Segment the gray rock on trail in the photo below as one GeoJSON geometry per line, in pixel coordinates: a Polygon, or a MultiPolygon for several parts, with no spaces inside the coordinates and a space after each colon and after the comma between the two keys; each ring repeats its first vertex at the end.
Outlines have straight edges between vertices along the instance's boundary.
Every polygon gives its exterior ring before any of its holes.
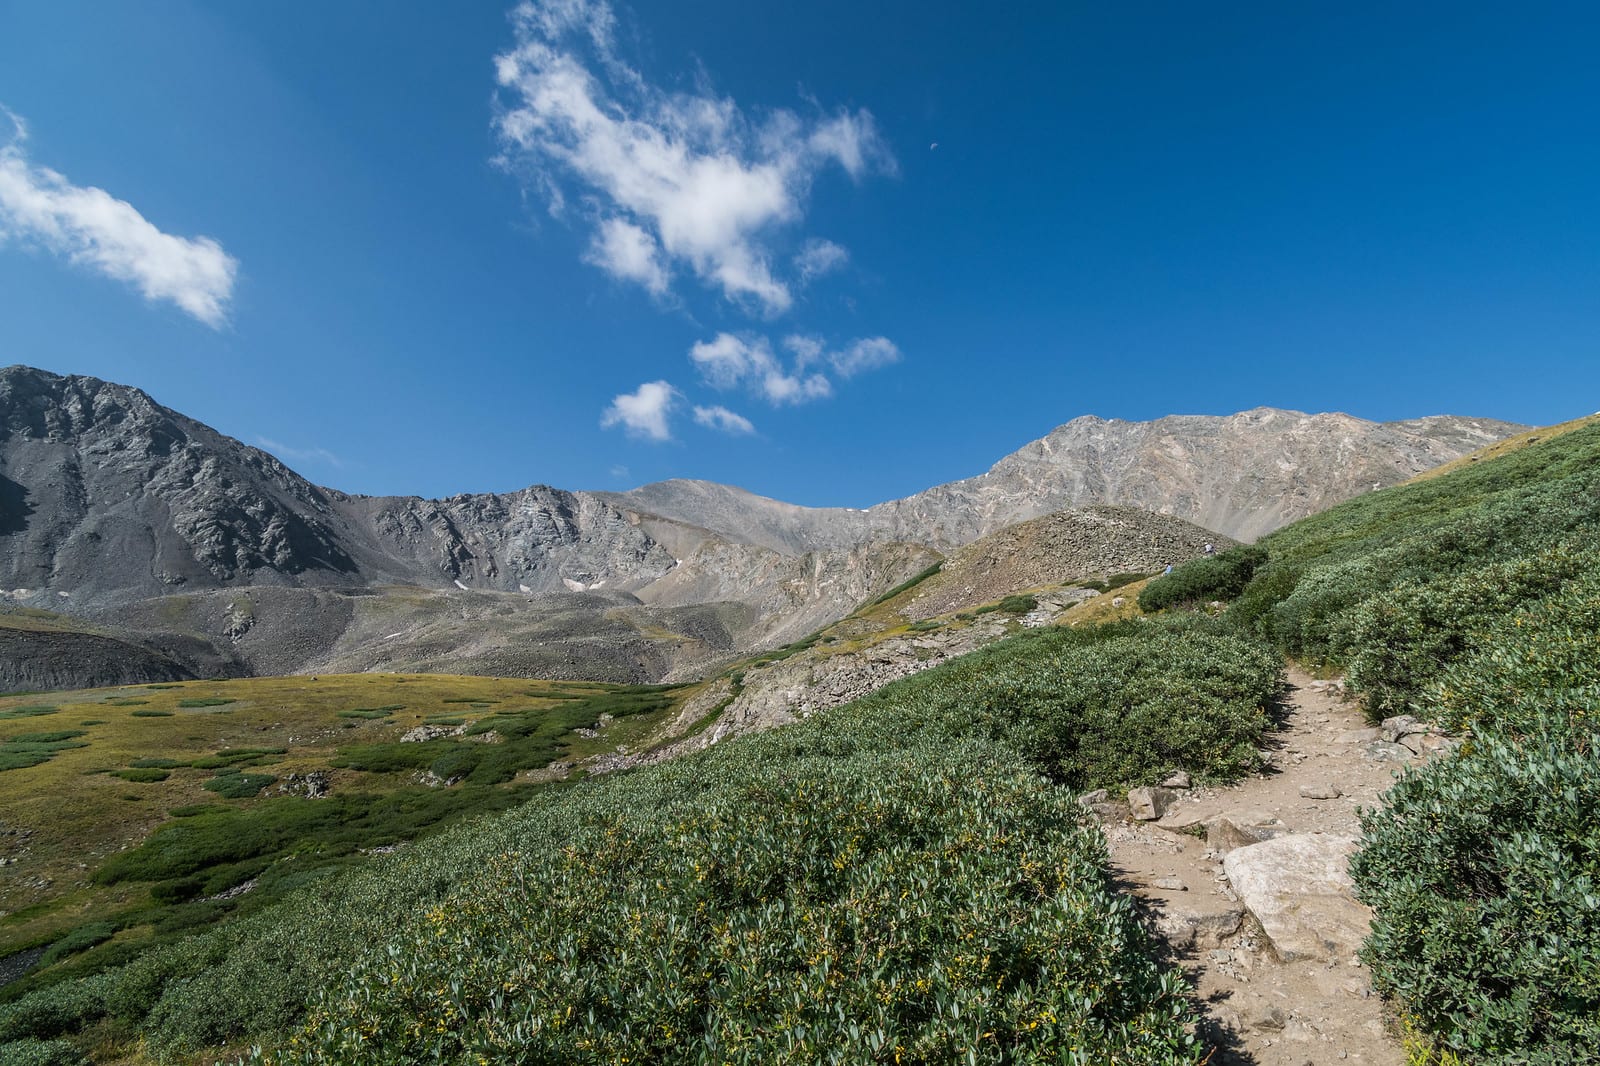
{"type": "Polygon", "coordinates": [[[1224,904],[1214,909],[1208,909],[1197,900],[1193,905],[1168,904],[1155,919],[1156,932],[1175,948],[1216,948],[1239,931],[1245,914],[1241,908],[1224,904]]]}
{"type": "Polygon", "coordinates": [[[1343,795],[1342,790],[1337,786],[1330,783],[1315,783],[1300,786],[1298,790],[1301,797],[1306,799],[1323,800],[1337,799],[1343,795]]]}
{"type": "Polygon", "coordinates": [[[1370,927],[1370,911],[1355,900],[1347,862],[1359,844],[1356,837],[1328,834],[1294,834],[1235,849],[1224,858],[1224,871],[1243,904],[1258,921],[1281,962],[1348,957],[1358,950],[1370,927]]]}
{"type": "Polygon", "coordinates": [[[1399,742],[1401,746],[1420,756],[1428,756],[1451,750],[1455,745],[1455,741],[1445,735],[1430,732],[1413,734],[1402,737],[1399,742]]]}
{"type": "Polygon", "coordinates": [[[1410,715],[1401,715],[1387,718],[1383,720],[1380,727],[1382,740],[1392,743],[1397,743],[1403,738],[1412,734],[1425,733],[1429,731],[1429,726],[1425,723],[1410,715]]]}
{"type": "Polygon", "coordinates": [[[1410,761],[1415,753],[1408,748],[1396,743],[1384,741],[1376,741],[1367,745],[1365,751],[1365,757],[1378,762],[1387,762],[1406,763],[1410,761]]]}
{"type": "Polygon", "coordinates": [[[1292,832],[1290,827],[1268,812],[1251,810],[1230,812],[1217,817],[1206,823],[1207,832],[1206,843],[1211,849],[1224,853],[1287,835],[1292,832]]]}
{"type": "Polygon", "coordinates": [[[1133,818],[1145,821],[1154,821],[1161,818],[1178,799],[1177,793],[1171,789],[1157,786],[1136,788],[1129,791],[1128,802],[1133,818]]]}

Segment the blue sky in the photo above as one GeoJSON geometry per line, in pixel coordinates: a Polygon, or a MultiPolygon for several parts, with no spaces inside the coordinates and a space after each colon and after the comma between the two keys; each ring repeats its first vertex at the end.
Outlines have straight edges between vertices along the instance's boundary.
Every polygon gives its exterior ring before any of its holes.
{"type": "Polygon", "coordinates": [[[1135,419],[1271,405],[1389,419],[1450,412],[1548,424],[1600,408],[1600,71],[1591,54],[1600,19],[1592,5],[983,5],[557,0],[536,4],[74,2],[0,3],[0,360],[125,381],[241,440],[268,447],[313,480],[351,491],[435,495],[525,487],[620,488],[673,476],[709,478],[800,503],[862,506],[981,471],[1002,455],[1081,413],[1135,419]]]}

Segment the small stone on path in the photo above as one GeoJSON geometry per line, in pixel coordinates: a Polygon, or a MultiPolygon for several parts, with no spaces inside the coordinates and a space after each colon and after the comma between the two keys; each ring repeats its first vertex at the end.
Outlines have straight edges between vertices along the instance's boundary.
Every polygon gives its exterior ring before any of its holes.
{"type": "Polygon", "coordinates": [[[1161,818],[1178,799],[1177,793],[1169,789],[1160,787],[1133,788],[1128,794],[1128,801],[1133,817],[1139,820],[1152,821],[1161,818]]]}

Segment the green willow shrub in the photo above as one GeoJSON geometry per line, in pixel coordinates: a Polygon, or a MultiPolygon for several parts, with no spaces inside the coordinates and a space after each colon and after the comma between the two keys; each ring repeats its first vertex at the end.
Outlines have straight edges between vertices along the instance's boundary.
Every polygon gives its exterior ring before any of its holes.
{"type": "Polygon", "coordinates": [[[1272,555],[1230,611],[1237,623],[1255,630],[1294,655],[1318,660],[1328,658],[1327,625],[1362,601],[1404,581],[1421,583],[1493,562],[1516,559],[1563,540],[1573,532],[1600,528],[1600,425],[1431,480],[1366,494],[1268,535],[1260,542],[1272,555]]]}
{"type": "Polygon", "coordinates": [[[1026,614],[1038,608],[1038,600],[1032,595],[1019,594],[1004,597],[998,604],[998,608],[1001,612],[1013,614],[1026,614]]]}
{"type": "Polygon", "coordinates": [[[1526,603],[1543,598],[1600,561],[1591,537],[1554,546],[1522,557],[1440,577],[1424,583],[1407,582],[1363,602],[1330,625],[1330,652],[1335,659],[1346,662],[1350,688],[1365,695],[1367,713],[1373,720],[1419,709],[1416,702],[1427,684],[1484,635],[1505,614],[1526,603]]]}
{"type": "Polygon", "coordinates": [[[1103,843],[1070,795],[1025,772],[993,747],[968,742],[838,758],[708,760],[692,800],[596,811],[554,850],[510,850],[317,998],[305,1027],[281,1050],[256,1055],[260,1064],[555,1062],[764,1063],[870,1062],[1121,1063],[1154,1066],[1201,1061],[1182,982],[1150,960],[1148,935],[1105,877],[1103,843]]]}
{"type": "Polygon", "coordinates": [[[1129,787],[1182,767],[1204,780],[1229,780],[1257,767],[1257,741],[1268,723],[1266,710],[1281,685],[1282,660],[1259,641],[1202,618],[1177,618],[1082,629],[1051,627],[1009,640],[887,687],[839,712],[836,727],[886,745],[895,741],[877,731],[908,734],[928,729],[942,736],[982,735],[1002,740],[1024,752],[1036,768],[1074,789],[1129,787]]]}
{"type": "Polygon", "coordinates": [[[1560,1064],[1586,1061],[1600,1041],[1600,822],[1593,813],[1600,808],[1600,733],[1590,730],[1580,744],[1560,728],[1510,741],[1492,734],[1476,736],[1467,752],[1406,775],[1388,795],[1388,805],[1363,815],[1364,847],[1350,865],[1360,898],[1375,909],[1372,933],[1363,952],[1379,991],[1399,1000],[1421,1029],[1474,1064],[1560,1064]]]}
{"type": "Polygon", "coordinates": [[[84,1066],[88,1061],[81,1051],[68,1042],[61,1040],[42,1041],[29,1038],[24,1040],[0,1045],[0,1060],[8,1066],[84,1066]]]}
{"type": "Polygon", "coordinates": [[[1561,592],[1513,614],[1502,617],[1493,630],[1484,634],[1476,649],[1449,666],[1429,692],[1432,713],[1450,730],[1489,730],[1516,738],[1553,726],[1581,735],[1584,724],[1600,723],[1600,559],[1596,559],[1591,569],[1561,592]]]}
{"type": "Polygon", "coordinates": [[[1252,545],[1234,547],[1215,556],[1198,558],[1180,565],[1169,575],[1157,578],[1146,585],[1139,595],[1139,607],[1146,612],[1154,612],[1182,603],[1234,599],[1244,590],[1256,570],[1268,561],[1267,549],[1252,545]]]}

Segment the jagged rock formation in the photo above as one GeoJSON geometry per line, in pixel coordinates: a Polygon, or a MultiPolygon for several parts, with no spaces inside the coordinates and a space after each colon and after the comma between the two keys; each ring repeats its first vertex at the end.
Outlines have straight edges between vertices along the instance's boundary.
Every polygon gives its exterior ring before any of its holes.
{"type": "Polygon", "coordinates": [[[158,404],[136,388],[16,366],[0,370],[0,586],[10,602],[93,620],[191,671],[228,673],[368,664],[472,665],[487,672],[549,671],[580,677],[596,661],[595,676],[679,677],[721,654],[784,643],[835,619],[960,545],[1013,523],[1071,506],[1110,502],[1173,515],[1245,539],[1376,485],[1389,484],[1520,428],[1480,419],[1437,418],[1379,425],[1340,415],[1307,415],[1263,409],[1225,418],[1176,417],[1143,424],[1080,418],[996,464],[987,474],[869,509],[803,508],[706,482],[668,481],[623,493],[570,492],[545,486],[436,500],[351,495],[312,485],[271,456],[158,404]],[[566,652],[536,655],[467,631],[487,615],[520,610],[503,602],[468,606],[439,594],[420,606],[396,587],[529,597],[519,639],[568,644],[566,652]],[[213,591],[250,589],[266,610],[253,618],[212,599],[213,591]],[[534,599],[563,617],[563,633],[532,623],[534,599]],[[407,625],[375,634],[386,611],[406,616],[407,625]],[[715,603],[738,607],[702,617],[693,610],[715,603]],[[173,595],[198,597],[204,608],[174,605],[173,595]]]}

